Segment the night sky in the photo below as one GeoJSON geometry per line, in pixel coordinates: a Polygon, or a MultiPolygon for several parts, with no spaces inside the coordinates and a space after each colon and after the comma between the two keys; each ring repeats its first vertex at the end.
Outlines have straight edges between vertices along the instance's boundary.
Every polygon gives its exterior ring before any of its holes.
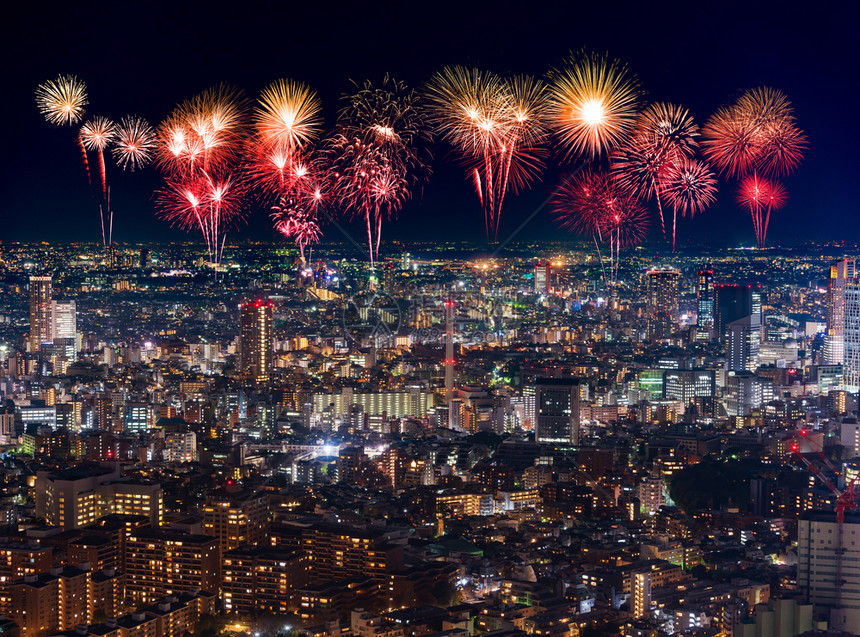
{"type": "MultiPolygon", "coordinates": [[[[718,106],[744,90],[764,83],[786,92],[811,143],[804,162],[786,182],[791,200],[771,221],[769,244],[795,244],[809,239],[859,241],[857,148],[860,137],[857,109],[857,17],[850,3],[656,2],[469,2],[332,2],[208,3],[196,6],[181,1],[163,4],[127,2],[99,3],[31,3],[31,8],[4,9],[2,125],[0,129],[0,241],[101,240],[96,205],[91,198],[71,128],[55,129],[40,117],[32,96],[38,83],[62,73],[77,74],[89,84],[90,113],[117,118],[135,112],[156,125],[178,102],[220,82],[232,83],[254,98],[266,84],[283,76],[307,82],[321,94],[327,127],[333,125],[340,95],[350,87],[349,80],[380,80],[386,72],[417,87],[443,65],[462,62],[498,72],[542,75],[571,51],[584,47],[620,57],[640,79],[649,99],[682,103],[701,124],[718,106]]],[[[384,239],[483,239],[483,219],[478,200],[448,147],[435,147],[434,173],[419,199],[410,203],[383,232],[384,239]]],[[[190,236],[155,218],[151,192],[162,182],[154,167],[127,174],[108,163],[115,217],[114,239],[119,242],[175,241],[190,236]]],[[[735,204],[731,185],[721,182],[719,202],[700,217],[679,227],[680,243],[708,241],[721,245],[754,242],[751,221],[735,204]]],[[[547,198],[563,171],[553,166],[532,191],[506,201],[500,235],[502,239],[547,198]]],[[[525,227],[519,238],[540,240],[560,238],[546,209],[525,227]]],[[[276,240],[263,210],[255,210],[237,236],[276,240]]],[[[338,230],[326,225],[326,236],[340,242],[338,230]]],[[[658,242],[659,229],[653,226],[649,241],[658,242]]],[[[361,240],[361,228],[353,224],[353,232],[361,240]]]]}

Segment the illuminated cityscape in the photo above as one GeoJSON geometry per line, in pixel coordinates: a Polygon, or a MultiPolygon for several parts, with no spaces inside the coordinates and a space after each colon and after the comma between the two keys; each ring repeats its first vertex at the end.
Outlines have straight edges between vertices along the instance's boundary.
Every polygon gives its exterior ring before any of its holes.
{"type": "Polygon", "coordinates": [[[860,635],[860,287],[855,140],[860,133],[845,78],[855,76],[854,20],[824,8],[779,6],[647,6],[642,3],[546,7],[474,2],[456,8],[360,4],[172,7],[169,13],[97,2],[93,7],[14,7],[9,16],[13,56],[4,113],[0,256],[0,632],[15,637],[774,637],[860,635]]]}

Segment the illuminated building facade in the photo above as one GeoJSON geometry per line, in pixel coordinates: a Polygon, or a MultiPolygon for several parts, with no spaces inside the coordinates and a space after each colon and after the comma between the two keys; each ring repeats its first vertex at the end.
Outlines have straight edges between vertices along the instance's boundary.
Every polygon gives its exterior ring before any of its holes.
{"type": "Polygon", "coordinates": [[[273,303],[260,300],[240,305],[240,369],[242,373],[250,376],[254,383],[265,383],[269,380],[273,363],[273,335],[272,331],[273,313],[273,303]]]}
{"type": "Polygon", "coordinates": [[[29,335],[30,352],[40,353],[42,343],[52,342],[52,324],[51,320],[52,294],[52,278],[48,276],[31,276],[30,280],[29,301],[30,336],[29,335]]]}

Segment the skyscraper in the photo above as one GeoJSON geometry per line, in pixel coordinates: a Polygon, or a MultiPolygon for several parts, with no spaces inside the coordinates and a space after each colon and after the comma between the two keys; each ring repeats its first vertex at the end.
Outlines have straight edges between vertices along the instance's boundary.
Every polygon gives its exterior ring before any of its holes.
{"type": "Polygon", "coordinates": [[[537,293],[544,293],[548,292],[551,286],[551,269],[552,267],[550,262],[544,263],[538,262],[534,268],[534,291],[537,293]]]}
{"type": "Polygon", "coordinates": [[[51,301],[51,340],[62,338],[76,339],[76,304],[75,300],[65,301],[51,301]]]}
{"type": "Polygon", "coordinates": [[[851,392],[857,392],[860,388],[860,280],[856,265],[856,259],[851,258],[841,260],[831,266],[828,290],[827,307],[827,331],[825,341],[825,361],[832,364],[843,364],[844,373],[844,388],[851,392]]]}
{"type": "Polygon", "coordinates": [[[244,303],[240,305],[240,369],[242,373],[251,376],[254,383],[263,383],[268,382],[272,368],[273,356],[273,336],[272,332],[273,310],[273,304],[259,299],[250,303],[244,303]]]}
{"type": "Polygon", "coordinates": [[[31,352],[39,352],[43,343],[52,342],[52,324],[51,319],[52,289],[50,276],[31,276],[30,281],[30,293],[29,297],[30,305],[30,335],[29,340],[31,352]]]}
{"type": "Polygon", "coordinates": [[[713,269],[701,269],[697,274],[697,313],[698,311],[697,326],[702,330],[710,330],[714,328],[714,315],[715,309],[714,302],[713,269]]]}
{"type": "Polygon", "coordinates": [[[761,301],[761,286],[750,284],[745,285],[737,284],[718,284],[714,286],[715,295],[714,318],[714,326],[715,336],[719,338],[725,337],[728,324],[751,315],[757,315],[759,326],[762,322],[761,317],[762,312],[761,301]]]}
{"type": "Polygon", "coordinates": [[[761,339],[761,331],[760,314],[751,314],[726,325],[727,345],[727,353],[726,362],[728,371],[749,371],[754,372],[759,366],[759,354],[761,339]]]}
{"type": "Polygon", "coordinates": [[[670,269],[660,269],[647,272],[648,285],[647,298],[649,316],[650,332],[652,337],[663,338],[671,335],[673,323],[677,322],[679,298],[679,271],[670,269]]]}
{"type": "Polygon", "coordinates": [[[566,379],[540,378],[535,381],[535,410],[536,414],[535,435],[535,442],[563,443],[575,445],[579,444],[580,415],[580,388],[578,379],[566,379]]]}

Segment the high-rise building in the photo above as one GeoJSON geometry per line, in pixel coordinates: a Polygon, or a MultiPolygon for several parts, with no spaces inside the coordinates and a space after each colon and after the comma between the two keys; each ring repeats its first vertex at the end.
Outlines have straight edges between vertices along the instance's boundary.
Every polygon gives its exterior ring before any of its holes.
{"type": "Polygon", "coordinates": [[[233,493],[219,492],[210,495],[203,509],[203,531],[206,535],[217,538],[222,552],[242,546],[258,545],[263,542],[268,526],[269,512],[267,496],[261,492],[256,493],[238,492],[233,493]]]}
{"type": "Polygon", "coordinates": [[[53,341],[51,316],[52,302],[52,280],[50,276],[31,276],[30,280],[29,301],[30,335],[29,339],[30,351],[36,353],[40,352],[42,343],[47,343],[53,341]]]}
{"type": "Polygon", "coordinates": [[[714,272],[712,268],[700,270],[697,274],[697,326],[702,330],[712,330],[714,327],[715,311],[713,278],[714,272]]]}
{"type": "Polygon", "coordinates": [[[535,433],[535,441],[539,443],[543,442],[568,444],[579,445],[580,412],[580,385],[578,379],[570,379],[540,378],[535,381],[535,410],[536,414],[535,433]]]}
{"type": "Polygon", "coordinates": [[[155,531],[150,528],[144,528],[130,534],[126,542],[126,588],[128,597],[136,604],[152,603],[161,597],[198,589],[210,592],[218,592],[220,585],[220,560],[218,540],[210,536],[189,534],[174,531],[164,532],[155,531]]]}
{"type": "Polygon", "coordinates": [[[841,260],[831,266],[828,290],[827,307],[827,330],[825,340],[825,358],[827,363],[843,365],[843,388],[850,392],[857,392],[860,388],[860,274],[857,269],[856,259],[851,258],[841,260]]]}
{"type": "Polygon", "coordinates": [[[255,614],[259,612],[274,614],[286,614],[297,606],[295,599],[296,591],[308,583],[310,566],[308,556],[301,552],[267,547],[245,547],[224,552],[222,563],[223,582],[222,587],[222,595],[225,611],[243,614],[255,614]]]}
{"type": "Polygon", "coordinates": [[[60,338],[66,338],[75,339],[77,331],[76,312],[76,303],[73,299],[69,301],[51,301],[51,341],[60,338]]]}
{"type": "Polygon", "coordinates": [[[836,630],[852,630],[860,626],[860,544],[855,540],[860,534],[860,513],[847,511],[843,522],[839,524],[836,519],[836,513],[831,511],[809,511],[802,514],[798,522],[798,550],[797,583],[809,602],[814,605],[817,611],[830,610],[830,628],[836,630]]]}
{"type": "Polygon", "coordinates": [[[273,304],[259,299],[250,303],[244,303],[240,305],[240,369],[242,373],[250,376],[255,383],[265,383],[269,381],[273,360],[273,335],[272,331],[273,311],[273,304]]]}
{"type": "Polygon", "coordinates": [[[550,262],[543,263],[539,261],[534,268],[534,291],[539,294],[548,292],[551,287],[551,271],[552,267],[550,262]]]}
{"type": "Polygon", "coordinates": [[[762,325],[761,286],[750,284],[745,285],[739,284],[716,284],[714,288],[714,327],[715,337],[724,338],[728,324],[748,316],[757,316],[759,325],[762,325]]]}
{"type": "Polygon", "coordinates": [[[751,314],[726,325],[727,345],[726,366],[729,371],[755,371],[759,365],[759,353],[761,341],[761,333],[760,314],[751,314]]]}
{"type": "Polygon", "coordinates": [[[39,471],[36,478],[36,511],[38,516],[45,519],[47,523],[67,530],[80,528],[93,523],[99,517],[112,513],[148,516],[151,526],[157,527],[161,525],[163,516],[163,491],[158,483],[138,483],[119,480],[118,469],[96,468],[92,469],[70,469],[53,472],[39,471]]]}
{"type": "Polygon", "coordinates": [[[673,323],[677,322],[679,301],[679,271],[670,269],[660,269],[647,272],[647,300],[650,330],[652,337],[663,338],[671,335],[673,323]]]}

